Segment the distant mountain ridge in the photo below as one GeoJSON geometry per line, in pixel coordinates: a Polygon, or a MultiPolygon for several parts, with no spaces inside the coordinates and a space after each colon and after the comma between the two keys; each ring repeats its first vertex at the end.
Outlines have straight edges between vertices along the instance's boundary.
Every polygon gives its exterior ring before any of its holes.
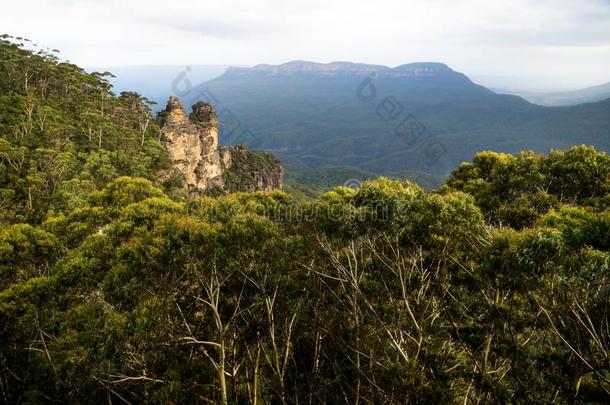
{"type": "Polygon", "coordinates": [[[324,64],[320,63],[305,61],[293,61],[278,65],[261,64],[251,67],[229,67],[224,75],[237,75],[260,74],[271,76],[297,74],[317,74],[330,76],[344,74],[342,75],[365,76],[375,74],[379,77],[435,77],[439,75],[457,73],[443,63],[431,62],[418,62],[401,65],[394,68],[380,65],[367,64],[339,61],[324,64]]]}
{"type": "Polygon", "coordinates": [[[518,95],[535,104],[546,106],[572,106],[580,104],[596,102],[601,101],[606,99],[610,99],[610,82],[581,89],[569,91],[546,93],[508,91],[508,93],[518,95]]]}
{"type": "Polygon", "coordinates": [[[339,166],[345,175],[353,178],[365,173],[369,176],[409,177],[416,173],[424,173],[440,179],[463,161],[482,150],[493,150],[511,153],[528,149],[545,153],[552,149],[565,149],[577,144],[589,144],[604,150],[610,149],[610,100],[570,107],[545,107],[533,104],[515,95],[499,94],[473,82],[465,75],[441,63],[421,62],[392,67],[346,62],[321,63],[294,61],[279,65],[258,65],[251,68],[230,68],[221,76],[193,88],[184,98],[189,104],[201,100],[211,102],[219,112],[221,142],[225,144],[244,143],[254,148],[271,151],[281,159],[286,170],[286,179],[319,179],[339,166]]]}

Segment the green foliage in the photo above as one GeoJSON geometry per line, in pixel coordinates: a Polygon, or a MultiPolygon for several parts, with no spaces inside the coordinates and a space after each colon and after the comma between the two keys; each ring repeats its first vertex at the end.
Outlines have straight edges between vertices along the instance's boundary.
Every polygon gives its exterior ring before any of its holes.
{"type": "Polygon", "coordinates": [[[489,221],[495,224],[501,224],[519,228],[531,225],[542,215],[561,204],[567,204],[603,207],[606,203],[610,188],[610,158],[607,153],[597,151],[589,146],[578,146],[563,152],[554,150],[547,157],[529,152],[523,152],[514,156],[492,152],[482,152],[475,155],[472,163],[464,163],[452,173],[444,188],[463,191],[472,194],[489,221]]]}
{"type": "MultiPolygon", "coordinates": [[[[3,395],[11,402],[50,398],[57,401],[90,402],[95,399],[178,403],[204,400],[220,402],[300,402],[305,398],[324,403],[364,400],[380,403],[428,402],[528,402],[594,400],[605,396],[604,340],[595,338],[607,321],[606,286],[610,261],[610,214],[598,204],[594,207],[561,204],[524,229],[496,228],[485,222],[475,196],[456,191],[426,192],[413,184],[384,178],[364,183],[359,191],[340,186],[301,204],[286,193],[240,193],[175,202],[149,180],[120,176],[84,198],[85,206],[48,219],[41,228],[15,224],[0,232],[0,322],[0,356],[6,369],[1,374],[3,395]]],[[[513,157],[488,155],[477,159],[481,171],[494,172],[494,166],[513,157]]]]}
{"type": "Polygon", "coordinates": [[[153,123],[148,100],[134,93],[123,93],[119,98],[114,95],[107,80],[108,73],[87,73],[75,65],[60,61],[54,53],[31,51],[31,44],[18,43],[16,39],[5,36],[0,43],[0,201],[3,210],[0,223],[40,223],[46,216],[62,212],[67,213],[82,202],[81,189],[90,190],[89,183],[99,188],[117,176],[136,176],[156,180],[160,171],[170,169],[170,162],[165,150],[158,140],[159,128],[153,123]]]}
{"type": "Polygon", "coordinates": [[[224,172],[225,185],[224,189],[228,192],[249,191],[254,191],[261,188],[260,182],[266,178],[281,178],[281,173],[277,171],[281,169],[281,164],[273,154],[259,151],[251,151],[239,145],[231,148],[230,147],[232,164],[224,172]]]}
{"type": "Polygon", "coordinates": [[[10,284],[24,282],[33,277],[47,275],[62,249],[54,235],[26,224],[11,225],[0,232],[0,289],[8,288],[10,284]]]}
{"type": "Polygon", "coordinates": [[[159,197],[163,197],[164,193],[157,187],[153,185],[149,180],[125,177],[118,177],[101,190],[92,194],[91,199],[92,204],[105,207],[118,209],[123,208],[135,202],[150,198],[159,197]]]}

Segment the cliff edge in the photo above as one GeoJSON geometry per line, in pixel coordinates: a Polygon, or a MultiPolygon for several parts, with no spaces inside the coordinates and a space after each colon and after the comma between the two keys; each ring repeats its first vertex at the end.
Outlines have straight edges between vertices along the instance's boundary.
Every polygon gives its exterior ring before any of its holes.
{"type": "Polygon", "coordinates": [[[165,110],[160,113],[157,119],[162,131],[162,141],[177,169],[183,174],[186,186],[190,192],[202,193],[214,190],[225,192],[250,191],[262,191],[269,192],[283,187],[283,170],[279,161],[270,153],[249,150],[242,145],[218,147],[218,118],[212,106],[208,103],[198,102],[192,106],[192,112],[187,116],[184,108],[178,97],[170,97],[165,110]]]}

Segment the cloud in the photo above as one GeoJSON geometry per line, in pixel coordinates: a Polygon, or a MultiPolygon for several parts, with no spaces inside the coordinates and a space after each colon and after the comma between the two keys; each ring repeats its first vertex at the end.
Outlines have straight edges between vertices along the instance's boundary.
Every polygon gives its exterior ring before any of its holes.
{"type": "Polygon", "coordinates": [[[169,18],[165,16],[142,17],[134,19],[158,27],[163,26],[180,31],[192,32],[207,37],[222,39],[234,39],[251,40],[259,37],[285,33],[290,27],[287,23],[280,21],[270,21],[255,17],[248,17],[228,18],[224,16],[217,17],[192,15],[193,16],[182,16],[174,18],[169,18]]]}
{"type": "Polygon", "coordinates": [[[488,44],[494,44],[500,46],[528,46],[532,47],[545,46],[564,47],[587,46],[601,46],[610,45],[610,2],[593,0],[589,1],[556,0],[552,2],[543,0],[536,3],[522,0],[512,2],[512,7],[504,8],[505,16],[490,27],[484,27],[470,32],[470,40],[488,44]]]}
{"type": "Polygon", "coordinates": [[[10,34],[25,36],[50,47],[61,49],[65,57],[80,65],[99,66],[154,64],[160,65],[225,64],[253,65],[260,63],[280,63],[295,59],[305,59],[323,62],[347,60],[396,66],[407,62],[426,60],[441,61],[468,74],[481,74],[497,76],[527,74],[538,77],[555,75],[567,86],[587,85],[609,80],[610,53],[610,0],[375,0],[227,0],[219,1],[163,0],[21,0],[3,5],[0,25],[10,34]]]}

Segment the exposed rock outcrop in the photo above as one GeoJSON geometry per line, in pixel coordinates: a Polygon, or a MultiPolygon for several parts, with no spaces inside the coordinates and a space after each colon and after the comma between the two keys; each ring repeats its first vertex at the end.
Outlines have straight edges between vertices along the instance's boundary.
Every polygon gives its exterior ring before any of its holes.
{"type": "Polygon", "coordinates": [[[187,116],[183,106],[177,97],[170,97],[165,110],[159,114],[158,120],[163,132],[163,142],[176,166],[184,176],[189,191],[202,193],[213,188],[229,192],[240,191],[269,191],[283,187],[283,170],[280,163],[272,154],[249,150],[243,145],[219,148],[218,141],[218,119],[211,105],[200,101],[193,106],[191,114],[187,116]]]}

